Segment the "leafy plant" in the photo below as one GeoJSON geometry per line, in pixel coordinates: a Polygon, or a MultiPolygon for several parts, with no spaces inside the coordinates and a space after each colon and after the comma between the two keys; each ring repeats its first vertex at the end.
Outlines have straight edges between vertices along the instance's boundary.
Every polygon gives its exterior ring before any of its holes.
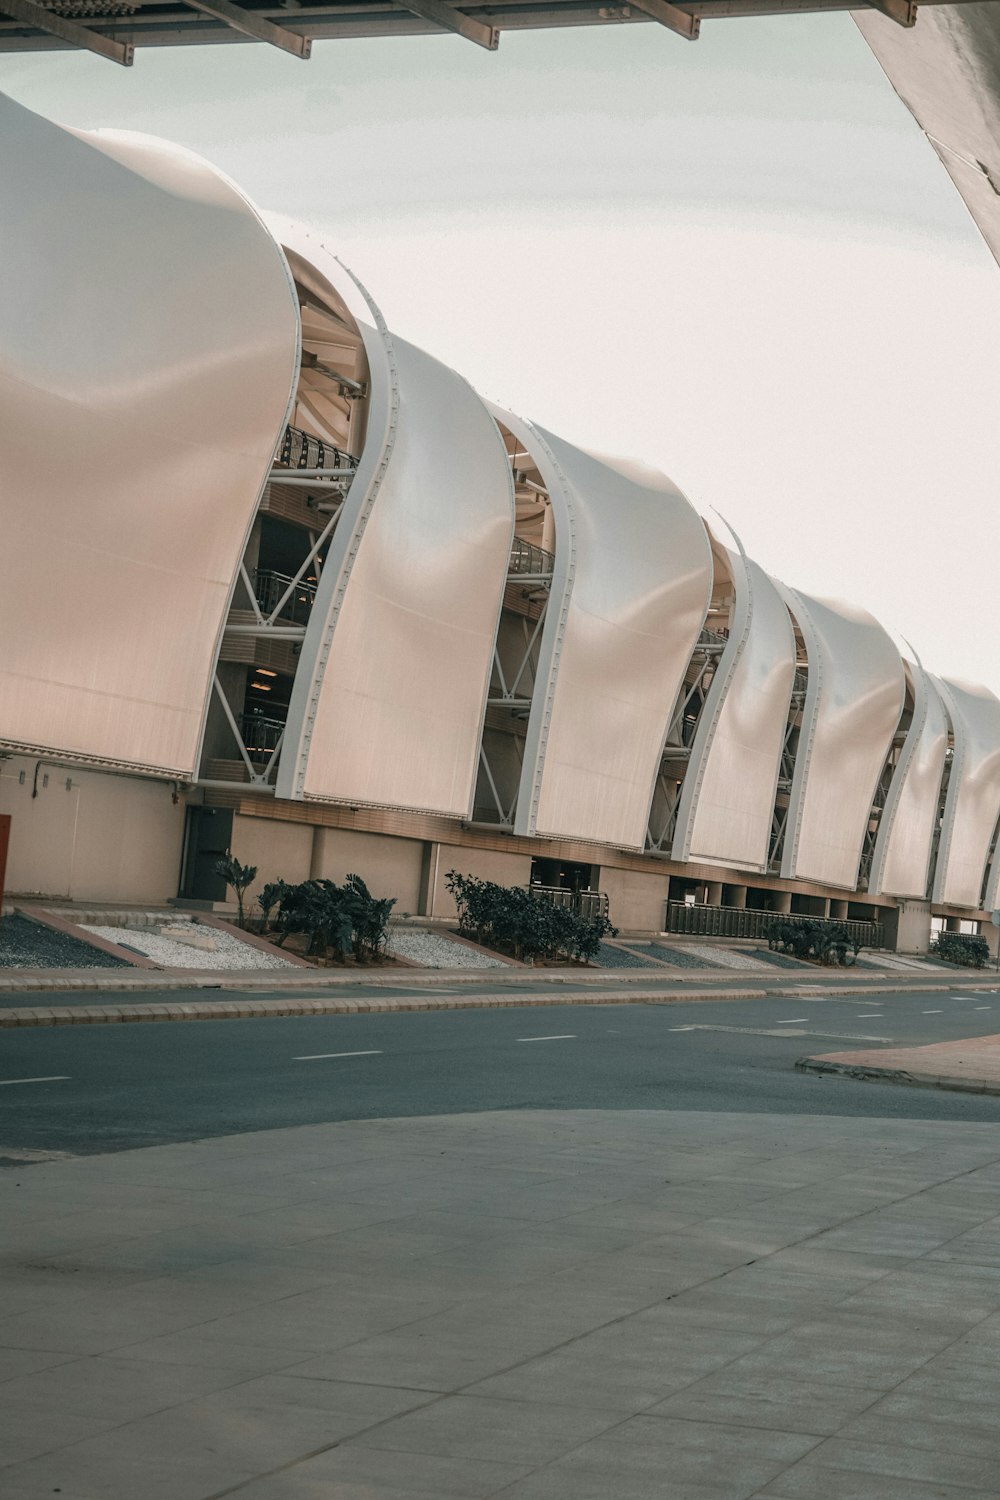
{"type": "Polygon", "coordinates": [[[930,950],[945,961],[964,966],[980,968],[985,966],[989,958],[989,946],[986,938],[981,935],[944,932],[938,934],[930,950]]]}
{"type": "Polygon", "coordinates": [[[846,965],[851,954],[850,962],[854,963],[863,944],[845,923],[806,918],[786,919],[770,923],[767,933],[769,948],[803,960],[812,959],[825,965],[846,965]]]}
{"type": "Polygon", "coordinates": [[[268,930],[271,924],[271,914],[273,910],[282,900],[289,887],[281,878],[267,883],[263,886],[258,896],[257,900],[262,916],[263,930],[268,930]]]}
{"type": "Polygon", "coordinates": [[[452,870],[446,874],[446,885],[455,900],[459,916],[459,931],[483,945],[525,960],[561,958],[587,962],[597,956],[604,937],[618,933],[606,916],[588,917],[568,906],[561,906],[535,896],[522,887],[504,887],[494,882],[479,880],[452,870]]]}
{"type": "Polygon", "coordinates": [[[238,924],[241,929],[245,927],[244,908],[244,899],[246,891],[256,878],[258,871],[257,866],[243,865],[229,852],[217,861],[215,867],[216,874],[223,879],[227,887],[231,887],[235,891],[238,905],[238,924]]]}
{"type": "Polygon", "coordinates": [[[331,949],[339,962],[344,962],[351,951],[358,962],[374,961],[384,950],[387,942],[389,918],[396,899],[373,897],[361,877],[349,873],[342,887],[327,879],[313,879],[294,885],[276,882],[282,889],[278,898],[275,923],[279,933],[278,942],[281,946],[292,933],[303,933],[308,939],[307,953],[312,956],[326,956],[331,949]]]}

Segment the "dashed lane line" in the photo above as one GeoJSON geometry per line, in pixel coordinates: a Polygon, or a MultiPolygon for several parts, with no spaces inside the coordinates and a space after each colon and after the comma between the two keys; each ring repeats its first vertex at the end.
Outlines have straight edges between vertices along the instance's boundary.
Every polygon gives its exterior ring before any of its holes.
{"type": "Polygon", "coordinates": [[[361,1051],[341,1052],[324,1054],[304,1055],[295,1057],[291,1060],[302,1061],[357,1057],[375,1055],[382,1055],[381,1049],[369,1049],[361,1051]]]}
{"type": "Polygon", "coordinates": [[[716,1032],[767,1037],[814,1037],[826,1039],[889,1043],[894,1039],[881,1036],[852,1033],[840,1033],[811,1029],[789,1030],[781,1031],[774,1028],[757,1028],[705,1023],[693,1023],[669,1028],[670,1032],[716,1032]]]}
{"type": "Polygon", "coordinates": [[[575,1039],[576,1034],[560,1034],[558,1035],[544,1036],[521,1038],[516,1039],[519,1043],[542,1042],[569,1039],[575,1039]]]}

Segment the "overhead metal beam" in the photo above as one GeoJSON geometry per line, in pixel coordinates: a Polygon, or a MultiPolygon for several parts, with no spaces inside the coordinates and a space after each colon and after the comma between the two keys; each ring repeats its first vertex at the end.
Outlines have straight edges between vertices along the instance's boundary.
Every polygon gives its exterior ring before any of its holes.
{"type": "Polygon", "coordinates": [[[673,32],[689,40],[697,40],[700,29],[700,19],[671,4],[666,0],[629,0],[629,6],[642,12],[673,32]]]}
{"type": "Polygon", "coordinates": [[[260,15],[246,10],[226,0],[185,0],[191,8],[225,22],[231,28],[260,41],[270,44],[303,60],[308,60],[311,52],[311,39],[280,26],[260,15]]]}
{"type": "Polygon", "coordinates": [[[905,28],[911,28],[916,24],[917,16],[917,0],[868,0],[869,6],[879,11],[905,28]]]}
{"type": "Polygon", "coordinates": [[[31,0],[5,0],[2,11],[13,20],[25,25],[37,28],[74,46],[94,52],[125,66],[131,66],[133,62],[133,45],[105,37],[75,22],[62,17],[31,0]]]}
{"type": "Polygon", "coordinates": [[[497,50],[499,43],[499,29],[470,17],[438,0],[407,0],[404,8],[419,17],[457,34],[491,51],[497,50]]]}

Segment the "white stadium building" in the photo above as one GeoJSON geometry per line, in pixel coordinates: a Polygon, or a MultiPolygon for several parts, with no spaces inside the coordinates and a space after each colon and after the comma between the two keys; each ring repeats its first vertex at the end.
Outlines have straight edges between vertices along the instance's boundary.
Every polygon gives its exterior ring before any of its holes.
{"type": "Polygon", "coordinates": [[[390,332],[370,295],[308,230],[264,219],[234,184],[194,155],[147,136],[67,131],[0,97],[0,232],[5,276],[0,301],[0,452],[3,578],[0,610],[0,812],[12,815],[8,890],[93,902],[215,901],[226,897],[214,865],[225,849],[258,868],[260,881],[358,873],[406,913],[448,916],[450,868],[505,883],[602,892],[620,928],[759,937],[766,913],[789,912],[880,924],[872,940],[916,952],[927,947],[933,920],[973,931],[1000,902],[1000,701],[984,688],[928,674],[867,611],[780,585],[653,468],[589,453],[517,415],[486,404],[459,375],[390,332]]]}

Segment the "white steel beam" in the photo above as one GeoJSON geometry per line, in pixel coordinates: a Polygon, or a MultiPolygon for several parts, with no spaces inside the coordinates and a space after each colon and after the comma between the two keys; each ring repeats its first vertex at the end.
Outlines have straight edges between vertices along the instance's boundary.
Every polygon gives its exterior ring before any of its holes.
{"type": "MultiPolygon", "coordinates": [[[[663,0],[630,0],[631,8],[639,10],[675,33],[689,40],[695,40],[699,37],[700,23],[699,18],[663,0]]],[[[888,0],[888,3],[896,3],[896,0],[888,0]]]]}
{"type": "Polygon", "coordinates": [[[64,18],[31,0],[11,0],[3,6],[3,13],[23,25],[34,27],[74,46],[94,52],[125,66],[131,66],[133,62],[133,45],[103,36],[73,21],[64,18]]]}
{"type": "Polygon", "coordinates": [[[224,0],[185,0],[189,7],[220,20],[235,30],[285,51],[306,61],[311,54],[311,39],[276,24],[265,17],[224,0]]]}
{"type": "Polygon", "coordinates": [[[499,29],[472,18],[446,4],[441,0],[406,0],[404,8],[413,14],[461,36],[488,50],[497,50],[499,43],[499,29]]]}

